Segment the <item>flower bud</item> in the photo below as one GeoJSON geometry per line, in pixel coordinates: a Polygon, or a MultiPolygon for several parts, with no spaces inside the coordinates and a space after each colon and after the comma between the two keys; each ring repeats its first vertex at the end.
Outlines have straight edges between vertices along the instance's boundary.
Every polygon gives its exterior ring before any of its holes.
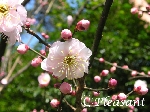
{"type": "Polygon", "coordinates": [[[84,108],[81,112],[88,112],[87,109],[88,108],[84,108]]]}
{"type": "Polygon", "coordinates": [[[86,20],[82,19],[84,20],[81,20],[77,23],[76,28],[78,31],[83,31],[88,29],[90,24],[90,21],[86,20]]]}
{"type": "Polygon", "coordinates": [[[93,95],[95,96],[99,96],[100,93],[93,91],[93,95]]]}
{"type": "Polygon", "coordinates": [[[52,99],[50,103],[50,105],[54,108],[58,107],[60,103],[57,99],[52,99]]]}
{"type": "Polygon", "coordinates": [[[129,69],[128,65],[123,65],[122,68],[125,69],[129,69]]]}
{"type": "Polygon", "coordinates": [[[39,66],[42,61],[42,60],[39,56],[38,58],[34,58],[31,63],[32,66],[35,67],[39,66]]]}
{"type": "Polygon", "coordinates": [[[134,14],[138,13],[138,8],[134,7],[133,8],[132,7],[130,11],[133,15],[134,14]]]}
{"type": "Polygon", "coordinates": [[[110,73],[109,72],[108,70],[102,70],[102,73],[101,71],[100,76],[106,76],[110,73]]]}
{"type": "Polygon", "coordinates": [[[67,16],[67,21],[69,27],[71,25],[73,21],[73,17],[70,15],[67,16]]]}
{"type": "Polygon", "coordinates": [[[24,44],[20,44],[17,49],[17,52],[21,54],[25,54],[28,50],[29,49],[28,45],[24,44]]]}
{"type": "Polygon", "coordinates": [[[116,71],[116,67],[114,66],[110,68],[110,72],[113,73],[116,71]]]}
{"type": "Polygon", "coordinates": [[[30,28],[30,22],[26,22],[25,25],[26,28],[30,28]]]}
{"type": "Polygon", "coordinates": [[[8,80],[5,78],[4,78],[1,80],[1,84],[5,85],[8,84],[8,80]]]}
{"type": "Polygon", "coordinates": [[[60,86],[60,88],[59,88],[62,93],[65,94],[70,94],[72,92],[72,88],[71,85],[65,82],[63,82],[60,86]]]}
{"type": "Polygon", "coordinates": [[[46,56],[46,51],[44,50],[40,50],[40,54],[43,54],[41,55],[46,56]]]}
{"type": "Polygon", "coordinates": [[[150,76],[150,72],[149,70],[147,74],[150,76]]]}
{"type": "Polygon", "coordinates": [[[45,87],[49,85],[50,79],[50,75],[47,73],[40,73],[42,74],[38,76],[38,80],[40,88],[41,87],[45,87]]]}
{"type": "Polygon", "coordinates": [[[85,101],[88,103],[90,103],[90,101],[91,101],[89,97],[85,97],[85,101]]]}
{"type": "Polygon", "coordinates": [[[114,88],[115,88],[117,84],[117,80],[115,79],[113,79],[111,78],[108,83],[108,87],[113,89],[114,88]]]}
{"type": "Polygon", "coordinates": [[[127,96],[123,93],[119,93],[117,97],[119,101],[120,100],[121,101],[126,100],[127,96]]]}
{"type": "Polygon", "coordinates": [[[49,35],[45,35],[44,38],[47,39],[49,38],[49,35]]]}
{"type": "Polygon", "coordinates": [[[137,74],[137,70],[136,72],[135,70],[131,72],[131,76],[136,76],[137,74]]]}
{"type": "Polygon", "coordinates": [[[102,63],[104,63],[105,60],[103,58],[99,58],[99,62],[102,63]]]}
{"type": "Polygon", "coordinates": [[[132,110],[134,110],[134,106],[132,105],[127,106],[132,110]]]}
{"type": "Polygon", "coordinates": [[[74,96],[76,95],[76,91],[74,90],[72,90],[71,95],[74,96]]]}
{"type": "Polygon", "coordinates": [[[60,88],[61,83],[58,83],[54,84],[54,87],[56,88],[60,88]]]}
{"type": "Polygon", "coordinates": [[[147,87],[139,86],[137,87],[136,88],[135,86],[134,91],[140,95],[145,95],[146,93],[147,95],[148,89],[147,87]]]}
{"type": "Polygon", "coordinates": [[[95,82],[100,82],[101,78],[100,76],[95,76],[94,79],[95,82]]]}
{"type": "Polygon", "coordinates": [[[68,40],[72,38],[72,32],[70,30],[66,29],[64,29],[63,31],[62,29],[61,36],[64,40],[68,40]]]}
{"type": "Polygon", "coordinates": [[[118,100],[117,99],[118,96],[117,95],[113,95],[111,98],[112,101],[118,100]]]}

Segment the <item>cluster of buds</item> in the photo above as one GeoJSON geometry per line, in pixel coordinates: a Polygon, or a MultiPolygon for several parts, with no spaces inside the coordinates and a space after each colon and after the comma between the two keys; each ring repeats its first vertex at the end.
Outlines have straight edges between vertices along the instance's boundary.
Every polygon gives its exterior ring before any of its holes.
{"type": "Polygon", "coordinates": [[[49,37],[50,36],[45,33],[43,31],[41,34],[43,38],[48,39],[49,37]]]}
{"type": "Polygon", "coordinates": [[[29,50],[29,46],[25,44],[20,44],[17,49],[17,52],[21,54],[24,54],[29,50]]]}
{"type": "Polygon", "coordinates": [[[42,61],[41,57],[37,57],[39,58],[34,58],[31,63],[32,66],[35,67],[39,66],[40,65],[42,61]]]}

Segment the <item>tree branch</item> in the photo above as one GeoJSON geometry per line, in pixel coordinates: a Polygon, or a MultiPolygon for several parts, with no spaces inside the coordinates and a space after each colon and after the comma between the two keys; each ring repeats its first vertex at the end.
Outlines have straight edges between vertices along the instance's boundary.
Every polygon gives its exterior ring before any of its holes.
{"type": "Polygon", "coordinates": [[[107,19],[110,8],[113,2],[113,0],[106,0],[104,8],[101,16],[99,22],[95,37],[92,48],[92,55],[90,59],[90,63],[89,68],[90,68],[94,60],[94,58],[96,55],[100,41],[102,38],[102,33],[107,19]]]}

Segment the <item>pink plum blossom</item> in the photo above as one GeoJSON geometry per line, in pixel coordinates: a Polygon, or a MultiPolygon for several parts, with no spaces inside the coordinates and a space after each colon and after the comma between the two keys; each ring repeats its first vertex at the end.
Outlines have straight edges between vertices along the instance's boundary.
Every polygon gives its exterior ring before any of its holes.
{"type": "Polygon", "coordinates": [[[52,99],[50,103],[50,105],[54,108],[58,107],[60,103],[57,99],[52,99]]]}
{"type": "Polygon", "coordinates": [[[90,21],[86,20],[82,19],[84,20],[81,20],[77,23],[76,28],[78,31],[83,31],[88,29],[90,25],[90,21]]]}
{"type": "Polygon", "coordinates": [[[62,29],[61,36],[64,40],[68,40],[72,38],[72,32],[70,30],[66,29],[64,29],[63,31],[62,29]]]}
{"type": "Polygon", "coordinates": [[[88,73],[89,60],[88,62],[88,60],[92,53],[91,50],[86,47],[84,43],[81,42],[77,39],[71,38],[73,39],[67,40],[69,41],[62,42],[58,41],[52,44],[51,48],[49,49],[49,53],[47,58],[43,60],[43,62],[41,64],[41,68],[47,71],[53,72],[53,76],[57,77],[58,79],[63,80],[65,78],[70,79],[68,80],[80,78],[84,76],[84,72],[87,73],[88,73]]]}
{"type": "Polygon", "coordinates": [[[91,103],[89,102],[91,101],[89,97],[85,97],[84,101],[85,100],[87,103],[91,103]]]}
{"type": "Polygon", "coordinates": [[[63,82],[60,86],[60,88],[59,88],[62,93],[64,94],[68,94],[72,92],[72,88],[71,85],[65,82],[63,82]]]}
{"type": "Polygon", "coordinates": [[[117,97],[118,100],[123,101],[121,100],[126,100],[127,96],[123,93],[119,93],[117,97]]]}
{"type": "Polygon", "coordinates": [[[27,13],[26,9],[20,4],[24,1],[22,0],[1,0],[0,3],[0,8],[4,10],[1,10],[0,13],[0,32],[2,32],[7,36],[9,37],[9,41],[7,42],[11,42],[9,43],[13,44],[17,41],[16,40],[20,41],[20,36],[19,34],[22,30],[21,26],[23,26],[26,21],[27,13]]]}
{"type": "Polygon", "coordinates": [[[39,84],[40,87],[44,87],[48,86],[48,85],[50,81],[50,75],[47,73],[40,73],[42,74],[38,76],[38,80],[39,84]]]}
{"type": "Polygon", "coordinates": [[[118,100],[117,99],[118,96],[117,95],[113,95],[111,98],[112,101],[118,100]]]}
{"type": "Polygon", "coordinates": [[[95,96],[99,96],[101,94],[99,92],[93,91],[93,95],[95,96]]]}
{"type": "Polygon", "coordinates": [[[28,51],[29,47],[28,45],[24,44],[20,44],[17,49],[17,52],[21,54],[24,54],[28,51]]]}

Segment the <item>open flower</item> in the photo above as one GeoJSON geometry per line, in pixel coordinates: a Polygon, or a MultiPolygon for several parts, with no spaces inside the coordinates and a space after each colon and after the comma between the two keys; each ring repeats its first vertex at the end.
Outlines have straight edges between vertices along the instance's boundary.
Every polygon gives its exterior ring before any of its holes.
{"type": "Polygon", "coordinates": [[[27,13],[26,9],[20,4],[24,1],[22,0],[0,0],[0,32],[2,32],[7,36],[9,36],[10,42],[12,42],[12,44],[14,44],[17,38],[18,41],[20,36],[20,35],[17,34],[21,32],[21,31],[19,27],[23,25],[25,23],[27,15],[27,13]],[[13,42],[11,41],[13,40],[13,42]],[[11,34],[13,35],[10,35],[11,34]]]}
{"type": "Polygon", "coordinates": [[[49,53],[47,58],[43,60],[43,62],[41,64],[41,68],[47,71],[53,72],[53,75],[57,77],[59,79],[63,80],[65,77],[70,80],[76,78],[74,79],[80,78],[84,76],[84,72],[87,73],[88,73],[89,60],[88,62],[88,60],[92,53],[91,50],[86,47],[84,43],[81,42],[77,39],[71,38],[73,39],[67,40],[69,41],[62,42],[58,41],[54,43],[53,44],[49,50],[49,53]]]}

